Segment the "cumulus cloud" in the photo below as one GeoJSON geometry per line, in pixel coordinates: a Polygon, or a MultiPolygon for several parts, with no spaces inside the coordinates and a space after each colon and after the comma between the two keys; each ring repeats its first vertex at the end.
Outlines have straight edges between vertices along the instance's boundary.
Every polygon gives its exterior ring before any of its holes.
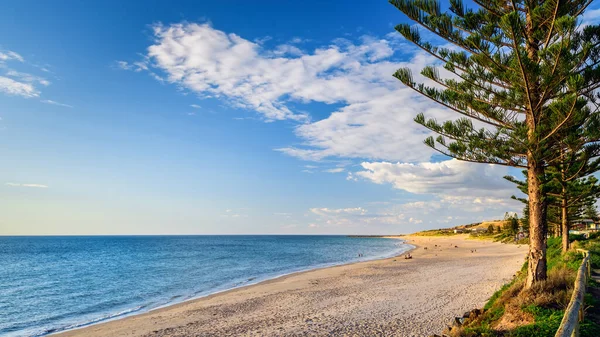
{"type": "Polygon", "coordinates": [[[39,188],[48,188],[48,186],[46,185],[40,184],[22,183],[14,183],[8,182],[4,185],[15,187],[20,187],[39,188]]]}
{"type": "MultiPolygon", "coordinates": [[[[508,172],[504,167],[469,164],[453,160],[429,164],[433,151],[421,143],[430,133],[413,122],[414,115],[421,112],[440,121],[457,117],[453,114],[404,86],[391,75],[400,67],[409,67],[418,81],[427,81],[418,74],[424,66],[436,63],[435,59],[410,45],[396,33],[382,38],[366,36],[354,40],[338,39],[316,48],[298,47],[301,38],[270,48],[263,42],[216,29],[209,24],[179,23],[153,26],[154,41],[147,49],[140,62],[146,69],[125,62],[121,68],[132,70],[146,70],[164,81],[203,97],[219,98],[234,106],[255,111],[266,120],[298,120],[294,132],[300,141],[292,146],[284,146],[275,150],[308,161],[323,161],[344,158],[358,158],[363,161],[360,171],[348,173],[351,180],[361,179],[394,187],[412,193],[434,195],[426,202],[427,210],[416,202],[396,205],[370,212],[360,207],[344,209],[314,208],[309,213],[319,218],[318,224],[411,224],[428,223],[422,214],[439,212],[440,219],[459,219],[461,210],[476,213],[487,206],[494,209],[506,206],[502,201],[514,192],[514,187],[501,178],[508,172]],[[319,120],[298,109],[298,104],[308,104],[314,102],[332,104],[331,113],[319,120]]],[[[314,173],[318,166],[304,166],[304,173],[314,173]]],[[[344,168],[320,169],[332,173],[344,172],[344,168]]]]}
{"type": "Polygon", "coordinates": [[[13,51],[9,51],[1,52],[0,50],[0,61],[4,61],[15,60],[20,62],[24,62],[24,58],[20,55],[17,53],[13,51]]]}
{"type": "MultiPolygon", "coordinates": [[[[180,23],[171,25],[158,25],[154,27],[155,43],[148,48],[144,59],[153,69],[162,71],[168,81],[203,96],[226,98],[234,106],[251,109],[263,115],[266,120],[280,120],[284,119],[307,120],[306,113],[291,110],[288,103],[292,101],[307,103],[311,102],[357,104],[371,101],[394,91],[398,84],[390,75],[402,64],[386,61],[394,52],[394,40],[363,37],[357,44],[340,38],[328,45],[306,53],[291,44],[280,45],[270,49],[232,33],[228,33],[215,29],[208,24],[180,23]]],[[[121,68],[134,69],[131,64],[122,61],[121,68]]],[[[285,153],[294,154],[293,150],[285,149],[285,153]]]]}
{"type": "Polygon", "coordinates": [[[15,96],[20,96],[26,98],[38,97],[40,93],[31,83],[20,82],[8,77],[0,76],[0,91],[8,95],[15,96]]]}
{"type": "Polygon", "coordinates": [[[387,183],[398,189],[413,193],[422,194],[428,193],[433,194],[472,195],[476,193],[496,196],[501,195],[510,197],[510,193],[515,192],[514,185],[501,178],[508,174],[508,169],[503,166],[488,164],[477,164],[453,159],[434,163],[428,162],[414,163],[364,162],[360,165],[365,170],[356,172],[352,176],[364,178],[378,184],[387,183]]]}
{"type": "Polygon", "coordinates": [[[311,123],[301,125],[294,131],[304,142],[303,147],[285,147],[278,150],[292,156],[311,161],[318,161],[328,157],[361,158],[408,161],[408,162],[429,160],[433,152],[422,143],[427,135],[425,130],[414,123],[412,118],[421,112],[426,112],[428,116],[445,119],[451,116],[435,106],[430,102],[422,98],[414,96],[410,89],[402,88],[390,92],[384,95],[379,95],[370,100],[348,105],[333,113],[327,118],[311,123]]]}
{"type": "Polygon", "coordinates": [[[268,48],[263,44],[232,33],[221,31],[208,24],[179,23],[168,25],[153,26],[154,41],[147,49],[141,61],[131,63],[118,61],[119,67],[134,71],[146,70],[153,76],[195,93],[201,97],[221,98],[233,106],[255,111],[267,121],[291,119],[301,122],[294,131],[302,142],[293,146],[285,146],[275,150],[304,160],[319,161],[329,157],[346,158],[367,158],[373,160],[400,160],[408,162],[429,160],[433,152],[421,144],[427,132],[411,121],[418,112],[425,112],[430,117],[445,119],[456,117],[404,86],[391,75],[400,67],[410,67],[418,80],[424,80],[418,73],[425,65],[435,63],[435,59],[411,46],[396,34],[382,37],[364,36],[352,41],[340,38],[320,47],[301,50],[295,45],[304,41],[298,38],[281,45],[268,48]],[[337,105],[329,116],[320,120],[314,120],[305,112],[296,108],[297,103],[305,104],[315,102],[337,105]]]}
{"type": "Polygon", "coordinates": [[[502,177],[510,173],[505,166],[468,163],[452,159],[440,162],[402,163],[378,162],[363,162],[361,166],[363,170],[349,173],[349,180],[363,179],[378,184],[388,184],[397,189],[418,195],[426,200],[398,203],[385,202],[376,212],[367,212],[367,219],[351,219],[347,217],[333,219],[339,223],[356,221],[374,224],[380,223],[395,224],[414,231],[423,227],[441,227],[502,217],[506,211],[519,212],[523,205],[519,202],[511,199],[510,196],[517,193],[517,189],[502,177]]]}
{"type": "Polygon", "coordinates": [[[350,180],[365,180],[378,184],[389,184],[394,188],[414,194],[414,198],[423,199],[414,201],[373,203],[368,210],[360,207],[345,209],[310,208],[311,213],[318,215],[323,226],[344,226],[350,228],[361,227],[384,230],[390,226],[396,226],[400,232],[418,231],[422,228],[437,228],[497,218],[501,218],[506,211],[519,212],[523,205],[519,202],[511,199],[510,196],[517,193],[515,186],[501,177],[510,173],[507,167],[502,166],[468,163],[453,159],[440,162],[401,163],[379,162],[365,162],[361,164],[362,170],[347,173],[350,180]]]}

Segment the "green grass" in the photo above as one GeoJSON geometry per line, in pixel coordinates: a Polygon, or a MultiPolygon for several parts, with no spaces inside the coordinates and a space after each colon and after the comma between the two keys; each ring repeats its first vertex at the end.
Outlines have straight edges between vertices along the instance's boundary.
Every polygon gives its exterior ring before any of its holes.
{"type": "MultiPolygon", "coordinates": [[[[547,261],[549,280],[544,285],[535,290],[521,291],[526,275],[527,262],[514,279],[500,288],[489,300],[484,307],[484,313],[473,321],[464,326],[459,335],[471,337],[477,336],[488,337],[550,337],[554,336],[564,315],[564,311],[569,301],[576,273],[581,264],[582,255],[574,250],[562,255],[561,238],[548,238],[547,261]],[[510,331],[497,331],[493,329],[508,310],[513,317],[520,317],[531,323],[512,328],[510,331]]],[[[592,263],[600,263],[600,239],[580,241],[574,246],[590,250],[592,254],[592,263]]],[[[581,337],[600,336],[600,326],[586,319],[581,325],[581,337]]],[[[596,305],[595,300],[590,296],[586,296],[586,306],[596,305]]]]}
{"type": "MultiPolygon", "coordinates": [[[[585,317],[584,321],[580,325],[580,337],[596,337],[600,336],[600,324],[597,323],[590,320],[590,317],[585,317]]],[[[585,299],[585,306],[589,308],[592,307],[596,307],[600,305],[600,300],[595,298],[590,294],[586,294],[585,299]]],[[[592,286],[598,287],[595,281],[594,283],[589,285],[592,286]]]]}
{"type": "Polygon", "coordinates": [[[590,253],[590,260],[592,268],[596,269],[600,269],[600,238],[595,238],[597,239],[582,241],[578,241],[577,244],[580,248],[588,250],[590,253]]]}
{"type": "Polygon", "coordinates": [[[459,235],[451,231],[447,231],[439,229],[434,229],[436,230],[429,230],[425,231],[417,232],[411,235],[420,236],[450,236],[459,235]]]}
{"type": "Polygon", "coordinates": [[[524,312],[532,314],[535,320],[535,323],[522,326],[517,328],[510,333],[510,336],[519,337],[542,336],[554,336],[559,327],[564,314],[564,310],[554,310],[541,307],[534,305],[530,305],[523,308],[524,312]]]}

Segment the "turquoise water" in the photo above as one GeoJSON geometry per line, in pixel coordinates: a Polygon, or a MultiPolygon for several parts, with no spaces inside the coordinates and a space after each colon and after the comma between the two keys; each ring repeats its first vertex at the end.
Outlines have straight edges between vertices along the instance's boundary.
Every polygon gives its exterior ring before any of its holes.
{"type": "Polygon", "coordinates": [[[391,256],[407,250],[410,246],[398,240],[378,238],[351,238],[343,236],[118,236],[72,237],[0,237],[0,336],[36,336],[75,328],[138,313],[290,273],[309,269],[391,256]]]}

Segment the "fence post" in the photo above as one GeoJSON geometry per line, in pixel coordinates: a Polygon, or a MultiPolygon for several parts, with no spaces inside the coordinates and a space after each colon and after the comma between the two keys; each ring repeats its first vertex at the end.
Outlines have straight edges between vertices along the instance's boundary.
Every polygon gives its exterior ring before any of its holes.
{"type": "Polygon", "coordinates": [[[573,291],[571,298],[560,325],[556,333],[555,337],[579,337],[579,329],[580,323],[584,318],[584,304],[587,281],[591,272],[590,267],[590,261],[589,252],[584,250],[578,250],[584,257],[582,262],[578,270],[573,291]]]}

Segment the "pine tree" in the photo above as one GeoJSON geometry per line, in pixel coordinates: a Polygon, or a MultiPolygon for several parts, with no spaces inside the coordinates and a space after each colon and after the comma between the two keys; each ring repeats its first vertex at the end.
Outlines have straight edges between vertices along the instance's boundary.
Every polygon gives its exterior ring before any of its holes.
{"type": "Polygon", "coordinates": [[[583,212],[585,217],[591,219],[595,222],[597,222],[600,218],[600,217],[596,208],[595,204],[598,199],[596,198],[597,199],[593,199],[589,200],[588,204],[584,206],[583,212]]]}
{"type": "Polygon", "coordinates": [[[560,231],[562,238],[562,251],[565,252],[570,248],[569,237],[570,222],[575,219],[581,216],[583,208],[593,200],[596,200],[600,192],[600,187],[596,178],[592,176],[587,178],[583,178],[572,181],[561,182],[560,192],[555,199],[561,203],[557,206],[560,210],[560,231]]]}
{"type": "MultiPolygon", "coordinates": [[[[600,195],[600,186],[597,179],[593,176],[588,176],[598,170],[598,159],[591,161],[586,160],[587,157],[580,157],[581,162],[577,163],[569,163],[562,161],[559,165],[549,167],[546,171],[543,193],[547,195],[546,200],[548,206],[547,217],[547,221],[552,234],[562,237],[562,249],[565,253],[569,248],[569,237],[570,221],[577,218],[581,215],[583,208],[587,205],[595,202],[600,195]],[[587,177],[579,178],[586,175],[587,177]]],[[[516,184],[523,193],[527,193],[528,188],[527,181],[521,181],[511,176],[505,176],[504,178],[516,184]]],[[[512,198],[528,204],[528,198],[518,198],[513,195],[512,198]]]]}
{"type": "Polygon", "coordinates": [[[425,139],[426,144],[445,155],[466,161],[518,167],[527,170],[529,226],[530,241],[526,287],[546,279],[546,263],[547,203],[543,188],[546,168],[557,159],[560,149],[559,139],[566,127],[583,129],[587,138],[581,140],[584,146],[600,140],[596,90],[600,85],[600,26],[589,26],[579,29],[578,20],[592,1],[588,0],[529,0],[474,0],[475,8],[469,8],[460,0],[450,0],[450,12],[442,12],[439,0],[389,0],[393,5],[426,30],[435,34],[454,47],[436,46],[422,38],[418,27],[400,23],[396,28],[405,38],[436,58],[443,67],[443,71],[434,66],[425,67],[420,74],[432,82],[431,86],[415,82],[409,68],[400,69],[393,75],[406,85],[450,110],[465,117],[441,123],[420,114],[414,120],[440,136],[425,139]]]}

